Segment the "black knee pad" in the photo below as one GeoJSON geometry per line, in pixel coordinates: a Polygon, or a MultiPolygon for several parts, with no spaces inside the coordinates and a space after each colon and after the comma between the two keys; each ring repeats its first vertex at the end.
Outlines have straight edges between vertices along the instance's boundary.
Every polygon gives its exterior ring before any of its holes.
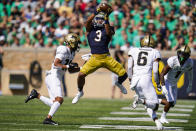
{"type": "Polygon", "coordinates": [[[159,103],[158,105],[157,103],[154,109],[154,111],[157,111],[159,107],[159,103]]]}

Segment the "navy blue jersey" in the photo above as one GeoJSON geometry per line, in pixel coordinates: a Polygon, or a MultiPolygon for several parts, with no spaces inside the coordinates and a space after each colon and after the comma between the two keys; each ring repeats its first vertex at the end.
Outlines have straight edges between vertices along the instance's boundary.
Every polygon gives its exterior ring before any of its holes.
{"type": "Polygon", "coordinates": [[[109,53],[108,45],[110,41],[111,38],[110,37],[106,35],[106,31],[105,28],[94,28],[94,26],[92,26],[91,30],[88,34],[87,36],[89,44],[91,49],[91,53],[94,54],[100,54],[109,53]]]}

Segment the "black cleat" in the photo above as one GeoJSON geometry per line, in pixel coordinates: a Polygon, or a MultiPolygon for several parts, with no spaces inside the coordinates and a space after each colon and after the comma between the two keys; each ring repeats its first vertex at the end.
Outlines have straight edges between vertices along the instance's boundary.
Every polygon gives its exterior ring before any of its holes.
{"type": "Polygon", "coordinates": [[[43,122],[43,124],[56,125],[57,125],[59,124],[54,121],[48,118],[46,118],[43,122]]]}
{"type": "Polygon", "coordinates": [[[26,104],[29,100],[39,97],[38,96],[38,92],[34,89],[33,89],[30,94],[29,97],[28,95],[25,101],[26,104]]]}

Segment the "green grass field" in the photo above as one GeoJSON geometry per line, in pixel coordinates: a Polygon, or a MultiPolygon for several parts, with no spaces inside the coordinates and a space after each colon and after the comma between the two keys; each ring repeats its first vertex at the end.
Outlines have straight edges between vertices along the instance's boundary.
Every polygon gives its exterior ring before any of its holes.
{"type": "MultiPolygon", "coordinates": [[[[56,113],[53,119],[59,123],[59,126],[43,125],[42,123],[46,116],[49,110],[49,107],[45,105],[40,101],[36,99],[29,102],[25,104],[24,102],[25,96],[0,96],[0,131],[15,130],[41,131],[42,130],[52,131],[53,130],[57,131],[78,130],[86,130],[91,131],[98,130],[105,130],[109,131],[116,130],[114,131],[120,130],[137,130],[129,126],[154,126],[155,129],[155,125],[153,121],[143,121],[109,120],[103,120],[98,118],[104,117],[125,118],[149,117],[146,115],[139,114],[131,115],[115,114],[111,114],[111,112],[144,112],[146,111],[132,110],[123,110],[122,107],[128,107],[132,101],[127,99],[87,99],[83,98],[76,104],[71,104],[71,98],[65,98],[63,104],[56,113]],[[95,128],[89,128],[88,125],[95,125],[95,128]],[[98,126],[100,124],[101,128],[98,126]],[[87,127],[83,126],[86,125],[87,127]]],[[[196,101],[190,100],[178,100],[177,105],[185,105],[194,106],[191,108],[184,106],[185,109],[191,109],[191,112],[172,111],[169,113],[177,113],[190,114],[190,116],[168,116],[167,118],[171,119],[175,119],[188,120],[188,122],[170,122],[170,124],[163,125],[166,127],[181,127],[181,130],[189,130],[196,131],[196,101]]],[[[172,128],[171,130],[176,130],[178,129],[172,128]]],[[[136,129],[141,130],[143,129],[136,129]]],[[[181,107],[175,107],[180,108],[181,107]]]]}

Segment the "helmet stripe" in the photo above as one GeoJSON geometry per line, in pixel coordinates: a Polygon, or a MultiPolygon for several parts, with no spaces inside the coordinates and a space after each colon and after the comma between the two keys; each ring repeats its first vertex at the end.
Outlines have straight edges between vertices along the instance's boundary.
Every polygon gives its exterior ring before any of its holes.
{"type": "Polygon", "coordinates": [[[149,37],[148,48],[150,44],[150,36],[149,34],[149,37]]]}

